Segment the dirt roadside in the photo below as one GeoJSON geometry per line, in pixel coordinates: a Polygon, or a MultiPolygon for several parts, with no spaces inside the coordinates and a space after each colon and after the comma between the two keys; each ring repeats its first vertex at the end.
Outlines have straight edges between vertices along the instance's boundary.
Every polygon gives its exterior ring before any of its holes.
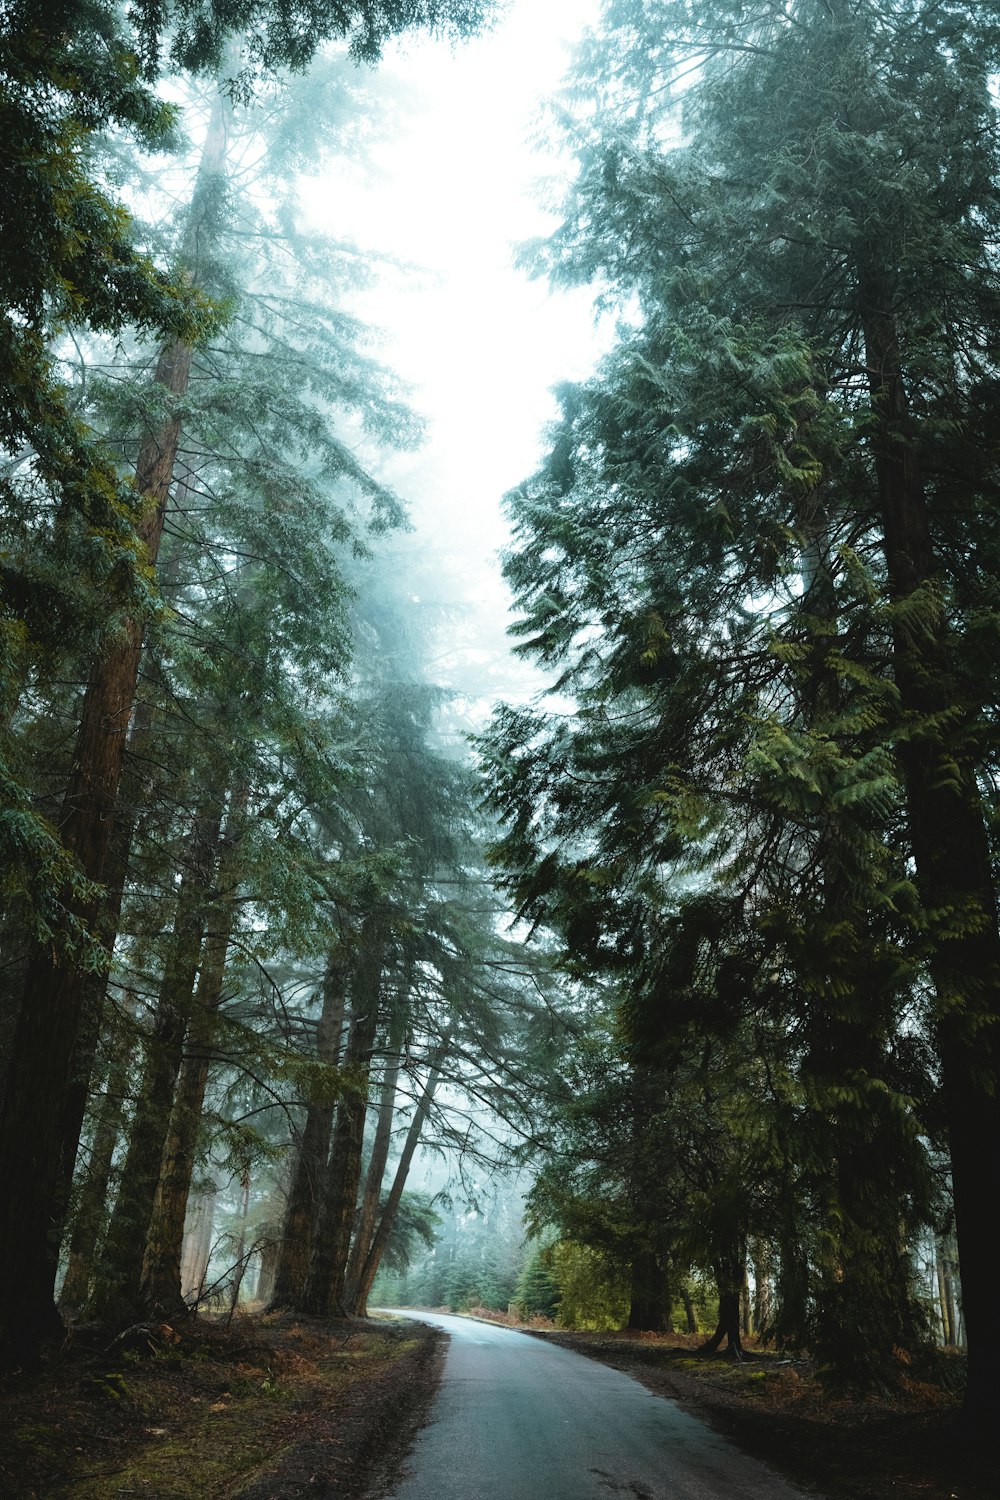
{"type": "MultiPolygon", "coordinates": [[[[36,1376],[10,1376],[0,1391],[0,1494],[13,1500],[295,1500],[379,1500],[390,1493],[416,1434],[427,1420],[443,1366],[446,1338],[430,1325],[401,1320],[340,1323],[288,1318],[242,1318],[227,1328],[201,1321],[148,1330],[107,1349],[85,1329],[36,1376]]],[[[970,1464],[958,1428],[957,1399],[936,1387],[912,1380],[900,1398],[862,1403],[833,1399],[823,1391],[808,1364],[758,1352],[743,1365],[697,1356],[695,1342],[678,1335],[588,1334],[529,1327],[528,1331],[632,1374],[655,1393],[669,1397],[804,1489],[835,1500],[994,1500],[995,1474],[970,1464]]]]}
{"type": "Polygon", "coordinates": [[[69,1348],[46,1363],[38,1375],[9,1377],[0,1391],[0,1493],[12,1500],[116,1500],[137,1495],[153,1500],[355,1500],[387,1493],[437,1390],[445,1344],[441,1332],[420,1323],[373,1321],[344,1324],[305,1319],[243,1319],[226,1328],[199,1321],[138,1331],[109,1349],[86,1330],[79,1330],[69,1348]]]}

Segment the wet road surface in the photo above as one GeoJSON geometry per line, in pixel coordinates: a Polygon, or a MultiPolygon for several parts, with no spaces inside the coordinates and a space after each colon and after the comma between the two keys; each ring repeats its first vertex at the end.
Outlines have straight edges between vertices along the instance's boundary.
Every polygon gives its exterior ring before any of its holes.
{"type": "Polygon", "coordinates": [[[671,1402],[652,1394],[631,1377],[568,1350],[516,1331],[446,1315],[404,1312],[408,1316],[442,1327],[451,1335],[443,1381],[428,1424],[419,1434],[391,1500],[648,1500],[802,1500],[802,1495],[760,1462],[745,1455],[671,1402]]]}

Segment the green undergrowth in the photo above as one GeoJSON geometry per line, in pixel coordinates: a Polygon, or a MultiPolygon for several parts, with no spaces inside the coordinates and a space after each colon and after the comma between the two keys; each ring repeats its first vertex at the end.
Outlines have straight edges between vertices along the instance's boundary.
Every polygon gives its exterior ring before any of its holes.
{"type": "Polygon", "coordinates": [[[362,1383],[387,1379],[419,1340],[409,1329],[260,1320],[222,1329],[204,1325],[164,1331],[154,1352],[112,1354],[78,1346],[34,1376],[9,1380],[0,1421],[0,1492],[12,1500],[117,1500],[134,1495],[166,1500],[237,1500],[261,1469],[269,1471],[313,1433],[351,1450],[351,1431],[337,1435],[337,1414],[349,1412],[351,1391],[362,1383]]]}

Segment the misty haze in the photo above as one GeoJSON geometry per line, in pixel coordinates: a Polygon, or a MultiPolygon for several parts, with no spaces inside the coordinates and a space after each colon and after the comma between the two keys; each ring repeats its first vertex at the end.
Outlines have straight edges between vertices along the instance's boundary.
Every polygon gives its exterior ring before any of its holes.
{"type": "Polygon", "coordinates": [[[378,1500],[797,1500],[984,1500],[993,1493],[1000,1334],[994,1219],[1000,1172],[1000,0],[0,0],[0,1490],[14,1500],[378,1500]]]}

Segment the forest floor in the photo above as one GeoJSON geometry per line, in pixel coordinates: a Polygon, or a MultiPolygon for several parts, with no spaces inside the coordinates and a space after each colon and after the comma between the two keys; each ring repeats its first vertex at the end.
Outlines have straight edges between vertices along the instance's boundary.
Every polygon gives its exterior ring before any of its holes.
{"type": "Polygon", "coordinates": [[[854,1400],[832,1397],[821,1385],[807,1360],[790,1360],[750,1345],[744,1363],[697,1354],[703,1336],[638,1333],[572,1333],[541,1326],[528,1327],[478,1310],[484,1317],[516,1326],[629,1373],[655,1393],[671,1399],[802,1488],[838,1500],[996,1500],[996,1460],[977,1462],[968,1452],[959,1430],[959,1397],[938,1383],[906,1377],[899,1396],[854,1400]]]}
{"type": "Polygon", "coordinates": [[[422,1422],[437,1386],[444,1347],[443,1334],[423,1324],[364,1321],[341,1324],[321,1320],[242,1317],[226,1327],[203,1320],[153,1328],[151,1338],[137,1332],[110,1347],[91,1330],[79,1328],[66,1350],[46,1362],[38,1374],[11,1376],[0,1389],[0,1494],[10,1500],[117,1500],[138,1495],[149,1500],[297,1500],[306,1496],[358,1500],[374,1491],[384,1492],[422,1422]]]}
{"type": "MultiPolygon", "coordinates": [[[[0,1390],[0,1494],[13,1500],[305,1500],[305,1496],[356,1500],[387,1493],[437,1389],[445,1344],[440,1331],[419,1323],[371,1321],[338,1324],[319,1320],[241,1316],[227,1326],[201,1319],[107,1344],[85,1327],[35,1375],[11,1376],[0,1390]]],[[[861,1402],[830,1397],[808,1364],[751,1348],[744,1364],[698,1355],[696,1336],[563,1332],[548,1325],[527,1330],[632,1374],[651,1390],[672,1399],[804,1489],[838,1500],[994,1500],[996,1472],[970,1464],[959,1432],[957,1396],[914,1375],[897,1398],[861,1402]]],[[[518,1326],[513,1319],[477,1310],[487,1320],[518,1326]]]]}

